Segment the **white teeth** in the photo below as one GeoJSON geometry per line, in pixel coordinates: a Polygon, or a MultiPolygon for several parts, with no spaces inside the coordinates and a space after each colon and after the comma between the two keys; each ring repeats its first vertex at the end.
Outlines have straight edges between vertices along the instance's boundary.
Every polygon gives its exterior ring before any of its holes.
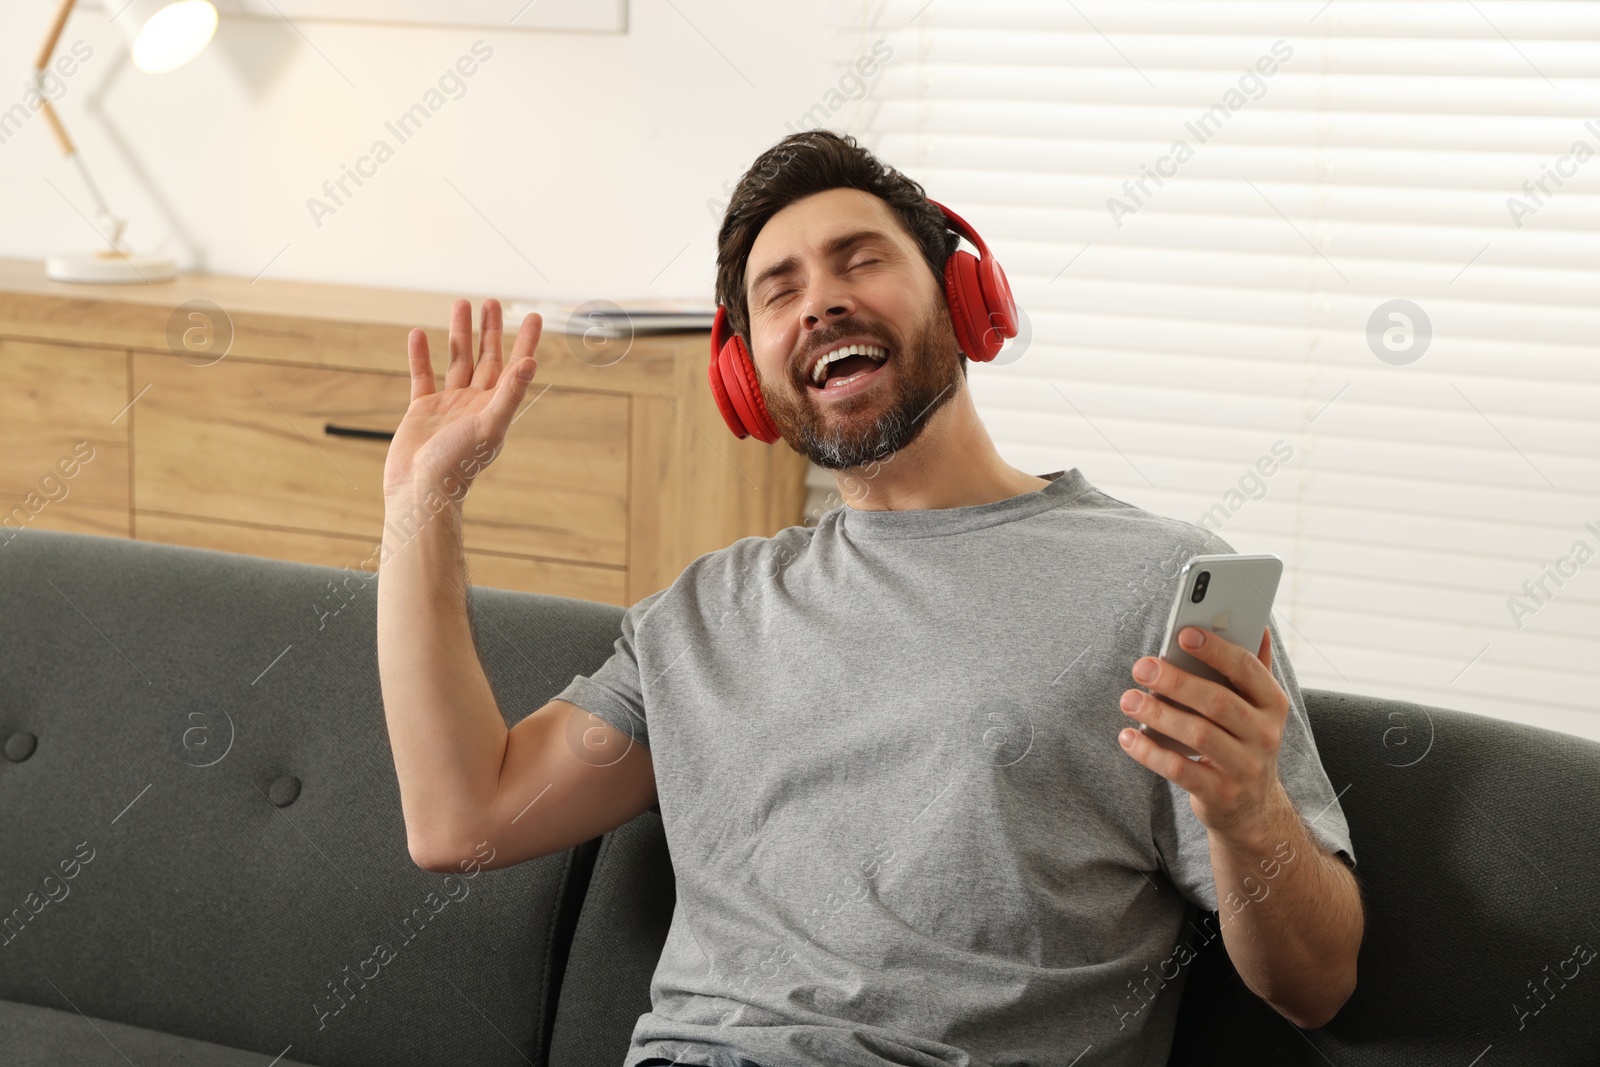
{"type": "Polygon", "coordinates": [[[864,355],[879,363],[885,362],[888,355],[887,350],[879,346],[866,344],[849,344],[822,356],[813,367],[812,375],[814,383],[821,385],[826,378],[827,368],[831,363],[851,355],[864,355]]]}

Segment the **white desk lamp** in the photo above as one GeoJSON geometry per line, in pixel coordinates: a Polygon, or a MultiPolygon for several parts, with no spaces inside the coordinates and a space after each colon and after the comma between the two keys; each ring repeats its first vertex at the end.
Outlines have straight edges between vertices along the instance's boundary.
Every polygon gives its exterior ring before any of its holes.
{"type": "MultiPolygon", "coordinates": [[[[89,174],[44,90],[43,79],[76,0],[62,0],[35,66],[31,86],[41,99],[43,112],[65,156],[75,164],[96,205],[98,225],[111,247],[95,254],[48,257],[45,275],[54,281],[90,283],[146,283],[172,280],[177,267],[171,258],[130,252],[121,241],[125,221],[113,214],[89,174]]],[[[130,40],[131,59],[135,68],[148,73],[163,73],[183,65],[204,49],[216,30],[218,15],[210,0],[129,0],[113,17],[130,40]]],[[[108,8],[125,0],[107,0],[108,8]]]]}

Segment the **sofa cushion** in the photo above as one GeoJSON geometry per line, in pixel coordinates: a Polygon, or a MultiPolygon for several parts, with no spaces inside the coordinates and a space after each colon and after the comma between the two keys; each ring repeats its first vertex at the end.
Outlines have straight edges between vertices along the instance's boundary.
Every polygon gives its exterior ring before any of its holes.
{"type": "MultiPolygon", "coordinates": [[[[589,864],[597,843],[503,870],[436,874],[410,861],[374,654],[376,581],[351,571],[104,537],[28,529],[0,546],[0,871],[0,997],[243,1050],[338,1066],[543,1063],[557,987],[589,864]]],[[[609,656],[620,610],[606,605],[474,587],[473,614],[488,677],[509,722],[518,721],[609,656]]]]}
{"type": "Polygon", "coordinates": [[[65,1011],[0,1000],[0,1049],[4,1049],[6,1067],[97,1067],[115,1067],[129,1063],[157,1065],[164,1067],[270,1067],[308,1067],[299,1061],[288,1058],[276,1059],[264,1053],[243,1051],[204,1041],[102,1019],[91,1019],[70,1010],[65,1011]]]}
{"type": "Polygon", "coordinates": [[[651,1009],[650,985],[676,904],[675,880],[659,813],[647,812],[603,837],[585,898],[561,990],[551,1048],[550,1067],[618,1067],[623,1063],[637,1018],[651,1009]]]}

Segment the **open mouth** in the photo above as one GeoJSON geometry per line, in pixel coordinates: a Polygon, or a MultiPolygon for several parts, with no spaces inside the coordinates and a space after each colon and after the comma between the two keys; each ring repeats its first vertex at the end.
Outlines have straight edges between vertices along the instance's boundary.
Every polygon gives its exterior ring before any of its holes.
{"type": "Polygon", "coordinates": [[[819,392],[828,392],[857,385],[875,374],[887,363],[890,353],[885,347],[873,344],[848,344],[823,356],[813,368],[808,387],[819,392]]]}

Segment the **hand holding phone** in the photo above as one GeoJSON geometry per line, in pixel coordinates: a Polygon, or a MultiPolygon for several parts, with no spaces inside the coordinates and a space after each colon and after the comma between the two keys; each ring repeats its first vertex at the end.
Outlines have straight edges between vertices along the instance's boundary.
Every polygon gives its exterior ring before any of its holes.
{"type": "MultiPolygon", "coordinates": [[[[1177,641],[1178,632],[1191,626],[1208,631],[1253,651],[1258,648],[1269,621],[1272,605],[1284,566],[1278,555],[1270,554],[1197,554],[1183,567],[1161,646],[1160,658],[1187,672],[1237,691],[1228,679],[1206,663],[1189,654],[1177,641]]],[[[1139,723],[1137,728],[1157,744],[1194,760],[1201,755],[1181,742],[1139,723]]],[[[1161,698],[1183,708],[1168,697],[1161,698]]]]}

